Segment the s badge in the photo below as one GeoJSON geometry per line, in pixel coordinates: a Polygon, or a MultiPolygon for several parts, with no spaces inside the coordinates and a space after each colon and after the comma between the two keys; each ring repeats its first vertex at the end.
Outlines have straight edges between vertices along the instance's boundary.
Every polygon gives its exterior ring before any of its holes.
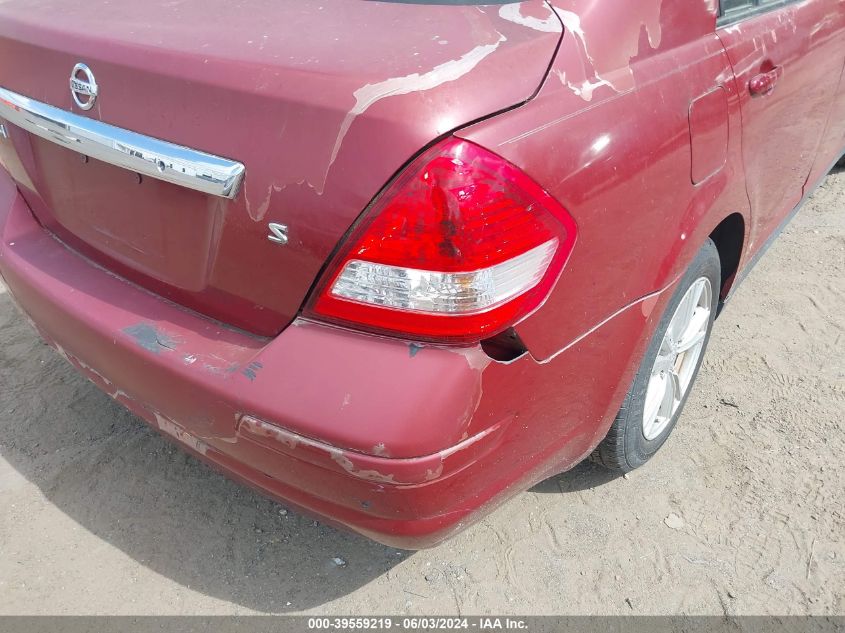
{"type": "Polygon", "coordinates": [[[270,232],[267,237],[267,239],[275,243],[281,244],[283,245],[288,243],[288,228],[286,225],[277,223],[269,223],[268,228],[270,232]]]}

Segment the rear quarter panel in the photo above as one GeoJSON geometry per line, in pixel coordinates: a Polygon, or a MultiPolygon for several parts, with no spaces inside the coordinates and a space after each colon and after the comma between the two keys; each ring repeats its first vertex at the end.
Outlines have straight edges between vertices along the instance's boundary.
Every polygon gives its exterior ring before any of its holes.
{"type": "Polygon", "coordinates": [[[737,211],[747,217],[748,209],[741,158],[739,102],[731,68],[715,32],[716,2],[662,2],[658,0],[634,0],[623,5],[582,0],[560,0],[552,3],[566,30],[551,72],[536,99],[521,108],[464,130],[461,135],[488,147],[524,169],[568,209],[578,223],[578,241],[556,287],[544,306],[516,328],[536,359],[546,360],[628,305],[671,284],[679,276],[707,236],[724,217],[737,211]],[[728,110],[697,123],[703,126],[704,147],[713,147],[713,131],[721,128],[728,145],[723,166],[694,185],[690,128],[690,104],[714,90],[724,90],[728,110]]]}
{"type": "MultiPolygon", "coordinates": [[[[838,88],[831,106],[826,129],[822,136],[814,164],[804,189],[804,195],[810,193],[818,182],[828,172],[832,162],[838,159],[845,151],[845,64],[838,77],[838,88]]],[[[845,51],[845,0],[830,0],[830,10],[818,27],[820,32],[825,25],[834,31],[834,45],[836,50],[845,51]]],[[[830,81],[837,81],[835,77],[829,77],[830,81]]]]}

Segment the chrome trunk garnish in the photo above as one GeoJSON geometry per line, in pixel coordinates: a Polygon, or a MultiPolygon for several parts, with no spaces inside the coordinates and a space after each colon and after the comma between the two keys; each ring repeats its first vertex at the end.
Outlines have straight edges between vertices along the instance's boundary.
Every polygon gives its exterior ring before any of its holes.
{"type": "Polygon", "coordinates": [[[99,160],[151,177],[205,193],[230,199],[235,197],[244,176],[245,166],[241,163],[127,130],[78,115],[37,101],[0,87],[0,117],[11,123],[47,140],[99,160]]]}

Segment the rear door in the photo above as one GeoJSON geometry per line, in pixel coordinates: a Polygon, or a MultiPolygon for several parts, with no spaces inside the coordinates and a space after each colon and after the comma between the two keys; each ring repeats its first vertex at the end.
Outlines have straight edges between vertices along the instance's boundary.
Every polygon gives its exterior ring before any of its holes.
{"type": "Polygon", "coordinates": [[[799,201],[827,122],[845,52],[838,44],[841,4],[838,0],[721,0],[721,14],[717,31],[729,56],[740,90],[743,131],[742,144],[748,191],[753,217],[749,245],[754,250],[764,241],[799,201]]]}

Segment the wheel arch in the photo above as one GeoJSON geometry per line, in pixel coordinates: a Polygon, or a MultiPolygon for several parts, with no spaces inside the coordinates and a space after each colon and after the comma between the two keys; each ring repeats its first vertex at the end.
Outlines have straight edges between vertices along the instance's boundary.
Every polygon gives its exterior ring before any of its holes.
{"type": "Polygon", "coordinates": [[[720,303],[724,301],[730,292],[736,279],[742,257],[744,251],[747,231],[745,218],[741,213],[735,212],[722,219],[716,227],[710,232],[708,237],[714,242],[719,253],[721,264],[721,276],[720,303]]]}

